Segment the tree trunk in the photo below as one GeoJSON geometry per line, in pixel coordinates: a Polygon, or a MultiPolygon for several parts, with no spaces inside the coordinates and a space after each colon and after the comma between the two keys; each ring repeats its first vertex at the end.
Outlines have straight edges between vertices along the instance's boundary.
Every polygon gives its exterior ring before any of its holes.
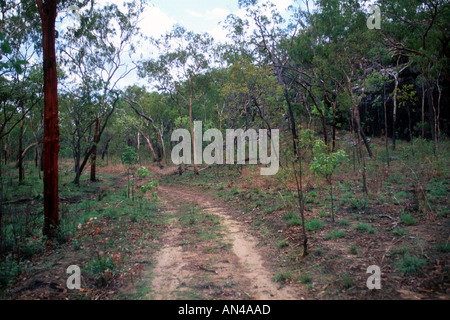
{"type": "MultiPolygon", "coordinates": [[[[360,120],[359,109],[357,105],[355,105],[354,108],[355,115],[354,116],[354,120],[356,124],[357,138],[358,138],[357,142],[359,153],[359,155],[361,159],[363,168],[362,172],[363,186],[363,191],[366,195],[368,192],[366,178],[366,167],[365,158],[362,151],[362,142],[361,142],[363,134],[364,134],[361,127],[360,124],[360,120]]],[[[366,139],[365,138],[365,134],[363,139],[366,145],[367,148],[368,144],[366,139]]],[[[368,148],[368,152],[371,149],[369,148],[368,148]]],[[[370,151],[369,156],[371,153],[370,151]]]]}
{"type": "MultiPolygon", "coordinates": [[[[17,164],[19,171],[19,184],[23,181],[24,177],[23,155],[23,140],[24,126],[26,118],[24,116],[23,118],[20,127],[18,141],[18,164],[17,164]]],[[[26,113],[25,112],[25,109],[23,105],[23,101],[21,101],[21,106],[22,114],[26,113]]]]}
{"type": "Polygon", "coordinates": [[[156,155],[156,154],[150,140],[146,135],[142,134],[147,144],[148,150],[149,148],[149,153],[150,153],[154,160],[154,161],[159,162],[160,160],[156,155]]]}
{"type": "Polygon", "coordinates": [[[308,254],[308,250],[307,246],[308,240],[306,232],[305,224],[304,209],[304,203],[303,184],[302,161],[302,157],[301,150],[298,150],[297,145],[297,141],[295,141],[295,142],[296,147],[294,148],[300,152],[296,155],[299,165],[299,177],[297,177],[297,173],[293,162],[293,170],[296,182],[297,191],[299,207],[299,211],[302,223],[303,241],[303,256],[309,255],[308,254]]]}
{"type": "Polygon", "coordinates": [[[440,107],[441,103],[442,91],[440,85],[440,71],[439,73],[436,80],[437,82],[438,95],[437,110],[436,120],[437,136],[437,144],[436,146],[439,150],[440,138],[441,134],[440,133],[440,107]]]}
{"type": "Polygon", "coordinates": [[[107,154],[109,146],[110,141],[112,140],[112,136],[109,136],[109,134],[107,134],[107,137],[105,145],[102,151],[101,159],[104,160],[106,154],[107,154]]]}
{"type": "Polygon", "coordinates": [[[163,134],[163,125],[161,129],[158,129],[158,133],[160,137],[162,149],[162,153],[163,163],[166,164],[167,164],[167,159],[165,147],[164,143],[163,134]]]}
{"type": "Polygon", "coordinates": [[[393,105],[394,103],[393,112],[393,122],[392,126],[393,126],[392,138],[393,146],[392,146],[394,151],[396,147],[396,127],[397,103],[397,98],[398,80],[398,74],[395,74],[395,85],[393,99],[393,105]]]}
{"type": "MultiPolygon", "coordinates": [[[[197,161],[196,155],[196,151],[194,135],[193,122],[192,107],[192,103],[190,103],[189,108],[190,127],[191,133],[192,149],[194,160],[194,171],[195,175],[198,175],[198,168],[196,163],[197,161]]],[[[202,147],[200,146],[199,146],[200,148],[202,147]]]]}
{"type": "Polygon", "coordinates": [[[425,136],[424,128],[425,114],[425,84],[423,80],[422,82],[422,137],[424,140],[425,136]]]}
{"type": "Polygon", "coordinates": [[[389,152],[388,143],[389,145],[388,138],[388,121],[387,110],[386,91],[386,84],[383,76],[383,100],[385,127],[385,140],[386,158],[387,166],[389,167],[390,164],[389,159],[389,152]]]}
{"type": "Polygon", "coordinates": [[[44,185],[44,221],[43,234],[52,240],[56,235],[56,231],[59,225],[58,198],[58,162],[59,146],[58,102],[57,85],[57,68],[55,48],[55,22],[57,14],[57,0],[47,0],[44,2],[41,0],[36,0],[42,23],[42,30],[44,86],[44,143],[43,147],[44,185]]]}
{"type": "Polygon", "coordinates": [[[140,134],[141,133],[137,132],[137,160],[139,163],[140,159],[140,134]]]}
{"type": "MultiPolygon", "coordinates": [[[[31,148],[35,147],[35,151],[36,149],[35,145],[36,147],[39,143],[37,142],[35,142],[33,143],[24,149],[21,154],[21,158],[23,159],[27,153],[31,148]]],[[[20,164],[20,158],[19,156],[15,166],[17,168],[19,168],[20,164]]],[[[36,162],[38,161],[36,160],[35,160],[36,162]]]]}
{"type": "Polygon", "coordinates": [[[96,180],[96,166],[97,146],[98,137],[99,123],[99,118],[97,117],[96,119],[94,133],[94,145],[91,157],[91,166],[90,177],[90,181],[95,182],[96,180]]]}

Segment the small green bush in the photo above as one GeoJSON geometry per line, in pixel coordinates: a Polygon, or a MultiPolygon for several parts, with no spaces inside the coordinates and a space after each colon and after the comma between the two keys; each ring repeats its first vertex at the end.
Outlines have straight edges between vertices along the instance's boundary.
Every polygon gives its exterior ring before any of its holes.
{"type": "Polygon", "coordinates": [[[417,224],[417,220],[415,218],[408,214],[402,214],[400,217],[400,221],[402,224],[409,225],[413,225],[417,224]]]}
{"type": "Polygon", "coordinates": [[[350,222],[349,221],[345,219],[340,219],[342,220],[337,221],[337,224],[343,226],[349,226],[350,224],[350,222]]]}
{"type": "Polygon", "coordinates": [[[12,254],[9,254],[3,262],[0,262],[0,289],[1,289],[10,285],[16,278],[20,273],[21,272],[21,268],[18,262],[14,259],[13,260],[12,254]]]}
{"type": "Polygon", "coordinates": [[[284,271],[280,271],[274,276],[273,281],[276,282],[284,282],[290,279],[291,279],[291,273],[287,271],[283,272],[284,271]]]}
{"type": "Polygon", "coordinates": [[[332,233],[328,234],[327,233],[324,237],[325,240],[335,239],[338,239],[344,237],[346,234],[347,233],[343,230],[334,230],[332,233]]]}
{"type": "Polygon", "coordinates": [[[436,247],[439,252],[447,253],[450,252],[450,247],[449,243],[440,243],[436,244],[436,247]]]}
{"type": "Polygon", "coordinates": [[[341,276],[340,285],[341,283],[341,288],[346,289],[348,289],[353,286],[354,282],[354,278],[350,275],[346,274],[344,274],[341,276]]]}
{"type": "Polygon", "coordinates": [[[409,252],[410,252],[411,248],[407,245],[402,245],[396,248],[392,249],[392,253],[396,255],[404,255],[409,252]]]}
{"type": "Polygon", "coordinates": [[[352,245],[349,249],[349,252],[354,255],[358,254],[357,253],[357,249],[358,249],[356,245],[352,245]]]}
{"type": "Polygon", "coordinates": [[[390,231],[395,235],[399,236],[403,236],[407,234],[408,234],[408,230],[397,228],[395,228],[390,231]]]}
{"type": "Polygon", "coordinates": [[[364,231],[369,233],[372,234],[375,232],[374,228],[370,226],[365,223],[359,223],[353,227],[353,229],[361,231],[364,231]]]}
{"type": "Polygon", "coordinates": [[[288,244],[287,240],[283,239],[281,240],[277,243],[277,247],[279,248],[283,248],[288,246],[288,244]]]}
{"type": "Polygon", "coordinates": [[[367,207],[369,203],[370,202],[366,199],[361,199],[353,198],[349,200],[349,204],[352,209],[360,211],[364,211],[367,207]]]}
{"type": "Polygon", "coordinates": [[[398,269],[402,272],[406,274],[412,274],[416,273],[426,265],[426,260],[419,258],[414,256],[404,255],[402,259],[398,261],[396,265],[398,269]]]}
{"type": "Polygon", "coordinates": [[[286,224],[287,226],[291,226],[302,225],[301,221],[298,216],[297,212],[294,211],[290,211],[285,213],[284,218],[286,220],[286,224]]]}
{"type": "Polygon", "coordinates": [[[303,274],[299,277],[299,279],[300,281],[305,284],[313,282],[312,281],[312,276],[306,273],[305,273],[303,274]]]}
{"type": "Polygon", "coordinates": [[[305,222],[305,226],[306,230],[311,231],[316,231],[322,228],[323,227],[323,223],[321,220],[317,219],[310,219],[305,222]]]}

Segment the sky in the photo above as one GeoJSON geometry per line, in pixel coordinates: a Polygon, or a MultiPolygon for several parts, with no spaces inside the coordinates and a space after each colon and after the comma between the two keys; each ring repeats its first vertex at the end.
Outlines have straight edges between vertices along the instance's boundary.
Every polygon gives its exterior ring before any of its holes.
{"type": "MultiPolygon", "coordinates": [[[[143,33],[146,34],[156,36],[160,35],[171,29],[171,25],[179,24],[197,33],[208,32],[217,41],[222,41],[226,40],[226,32],[219,23],[225,20],[229,14],[243,14],[244,10],[239,8],[238,4],[238,0],[151,0],[151,7],[146,10],[142,24],[146,28],[143,28],[143,33]]],[[[273,0],[272,2],[277,5],[280,12],[285,12],[286,8],[291,4],[292,0],[273,0]]]]}
{"type": "MultiPolygon", "coordinates": [[[[165,34],[171,30],[174,25],[178,24],[183,26],[188,30],[198,33],[208,32],[216,42],[222,42],[227,41],[227,35],[228,31],[224,29],[222,23],[230,13],[243,17],[245,16],[245,9],[238,7],[238,0],[149,0],[149,4],[141,16],[141,21],[139,25],[142,35],[157,38],[165,34]]],[[[137,57],[142,58],[156,58],[158,54],[155,49],[145,45],[145,41],[141,46],[137,48],[137,57]]],[[[122,80],[119,87],[124,88],[133,84],[144,85],[145,81],[141,79],[137,76],[137,72],[133,72],[122,80]]],[[[294,0],[271,0],[277,7],[278,11],[283,14],[287,12],[288,6],[292,4],[294,0]]],[[[121,8],[124,1],[120,0],[98,0],[99,5],[111,3],[115,3],[121,8]]]]}
{"type": "MultiPolygon", "coordinates": [[[[173,25],[178,24],[183,26],[188,30],[198,33],[208,32],[216,42],[224,42],[228,40],[227,35],[228,31],[224,29],[222,23],[229,14],[235,14],[244,17],[245,9],[239,8],[238,4],[238,0],[150,0],[151,5],[145,11],[140,25],[142,33],[147,36],[158,37],[164,34],[172,29],[173,25]]],[[[286,13],[287,8],[294,0],[271,0],[281,13],[286,13]]],[[[142,83],[134,74],[123,82],[135,81],[142,83]]],[[[153,51],[152,54],[158,54],[153,51]]]]}

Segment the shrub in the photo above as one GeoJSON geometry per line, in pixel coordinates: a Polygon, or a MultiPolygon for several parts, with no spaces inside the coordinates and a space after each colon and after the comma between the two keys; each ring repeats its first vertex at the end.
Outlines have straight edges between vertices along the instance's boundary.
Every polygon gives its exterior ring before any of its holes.
{"type": "Polygon", "coordinates": [[[391,232],[395,235],[399,236],[403,236],[407,234],[408,234],[408,230],[397,228],[393,228],[391,232]]]}
{"type": "Polygon", "coordinates": [[[408,214],[402,214],[400,217],[400,222],[406,225],[413,225],[417,224],[417,220],[415,218],[408,214]]]}
{"type": "Polygon", "coordinates": [[[323,223],[321,220],[317,219],[310,219],[305,222],[305,226],[306,230],[311,231],[316,231],[322,228],[323,227],[323,223]]]}
{"type": "Polygon", "coordinates": [[[5,261],[1,262],[0,265],[0,289],[6,287],[12,283],[19,274],[20,274],[21,270],[19,263],[15,260],[13,259],[12,254],[11,254],[6,257],[5,261]]]}
{"type": "Polygon", "coordinates": [[[312,281],[312,276],[306,273],[302,274],[299,278],[300,281],[305,284],[307,283],[311,283],[312,281]]]}
{"type": "Polygon", "coordinates": [[[302,224],[301,221],[298,216],[297,212],[293,211],[290,211],[285,213],[284,218],[286,221],[286,225],[289,226],[301,225],[302,224]]]}
{"type": "Polygon", "coordinates": [[[345,219],[342,219],[338,221],[337,224],[343,226],[349,226],[350,224],[350,222],[349,221],[345,219]]]}
{"type": "Polygon", "coordinates": [[[394,249],[392,249],[392,253],[398,255],[404,255],[410,251],[410,247],[407,245],[402,245],[394,249]]]}
{"type": "Polygon", "coordinates": [[[362,211],[366,209],[369,203],[367,199],[361,199],[351,198],[349,202],[350,207],[355,210],[362,210],[362,211]]]}
{"type": "Polygon", "coordinates": [[[341,286],[343,289],[347,289],[353,286],[354,282],[354,278],[352,276],[347,274],[343,274],[341,277],[341,281],[340,282],[341,286]]]}
{"type": "Polygon", "coordinates": [[[44,247],[43,243],[40,241],[28,241],[28,242],[20,246],[20,251],[21,255],[25,258],[28,258],[36,254],[38,254],[42,252],[44,247]]]}
{"type": "Polygon", "coordinates": [[[280,271],[273,277],[274,282],[284,282],[290,279],[291,277],[291,273],[287,271],[284,272],[280,271]]]}
{"type": "Polygon", "coordinates": [[[343,230],[334,230],[332,233],[328,234],[327,233],[324,237],[325,240],[335,239],[338,239],[344,237],[346,234],[347,233],[343,230]]]}
{"type": "Polygon", "coordinates": [[[373,234],[375,232],[374,228],[371,227],[365,223],[359,223],[353,227],[356,230],[368,232],[368,233],[373,234]]]}
{"type": "Polygon", "coordinates": [[[283,248],[288,246],[288,242],[284,239],[282,240],[281,240],[277,243],[277,247],[279,248],[283,248]]]}
{"type": "Polygon", "coordinates": [[[404,255],[402,259],[398,261],[396,265],[398,269],[402,272],[406,274],[413,274],[417,272],[421,269],[426,265],[426,260],[419,258],[414,256],[404,255]]]}
{"type": "Polygon", "coordinates": [[[447,253],[450,252],[450,247],[449,243],[440,243],[436,244],[436,247],[439,252],[447,253]]]}

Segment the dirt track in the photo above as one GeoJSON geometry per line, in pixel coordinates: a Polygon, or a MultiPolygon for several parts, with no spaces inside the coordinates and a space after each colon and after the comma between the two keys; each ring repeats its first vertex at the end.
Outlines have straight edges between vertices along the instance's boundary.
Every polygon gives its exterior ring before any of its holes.
{"type": "MultiPolygon", "coordinates": [[[[232,209],[224,203],[214,199],[208,195],[192,189],[186,190],[176,186],[162,185],[159,189],[158,193],[166,208],[166,213],[175,215],[170,221],[169,228],[162,240],[163,246],[156,256],[153,269],[152,292],[148,297],[154,299],[169,299],[192,298],[193,293],[197,298],[216,299],[272,299],[281,300],[304,299],[305,296],[301,289],[275,283],[272,278],[276,273],[263,258],[263,248],[256,247],[257,242],[255,238],[246,231],[244,225],[232,217],[232,209]],[[223,241],[229,245],[227,250],[206,250],[204,242],[191,246],[183,246],[185,232],[177,217],[185,211],[186,205],[199,207],[204,213],[218,217],[223,241]]],[[[215,244],[210,241],[207,246],[215,245],[221,247],[219,243],[215,244]]]]}

